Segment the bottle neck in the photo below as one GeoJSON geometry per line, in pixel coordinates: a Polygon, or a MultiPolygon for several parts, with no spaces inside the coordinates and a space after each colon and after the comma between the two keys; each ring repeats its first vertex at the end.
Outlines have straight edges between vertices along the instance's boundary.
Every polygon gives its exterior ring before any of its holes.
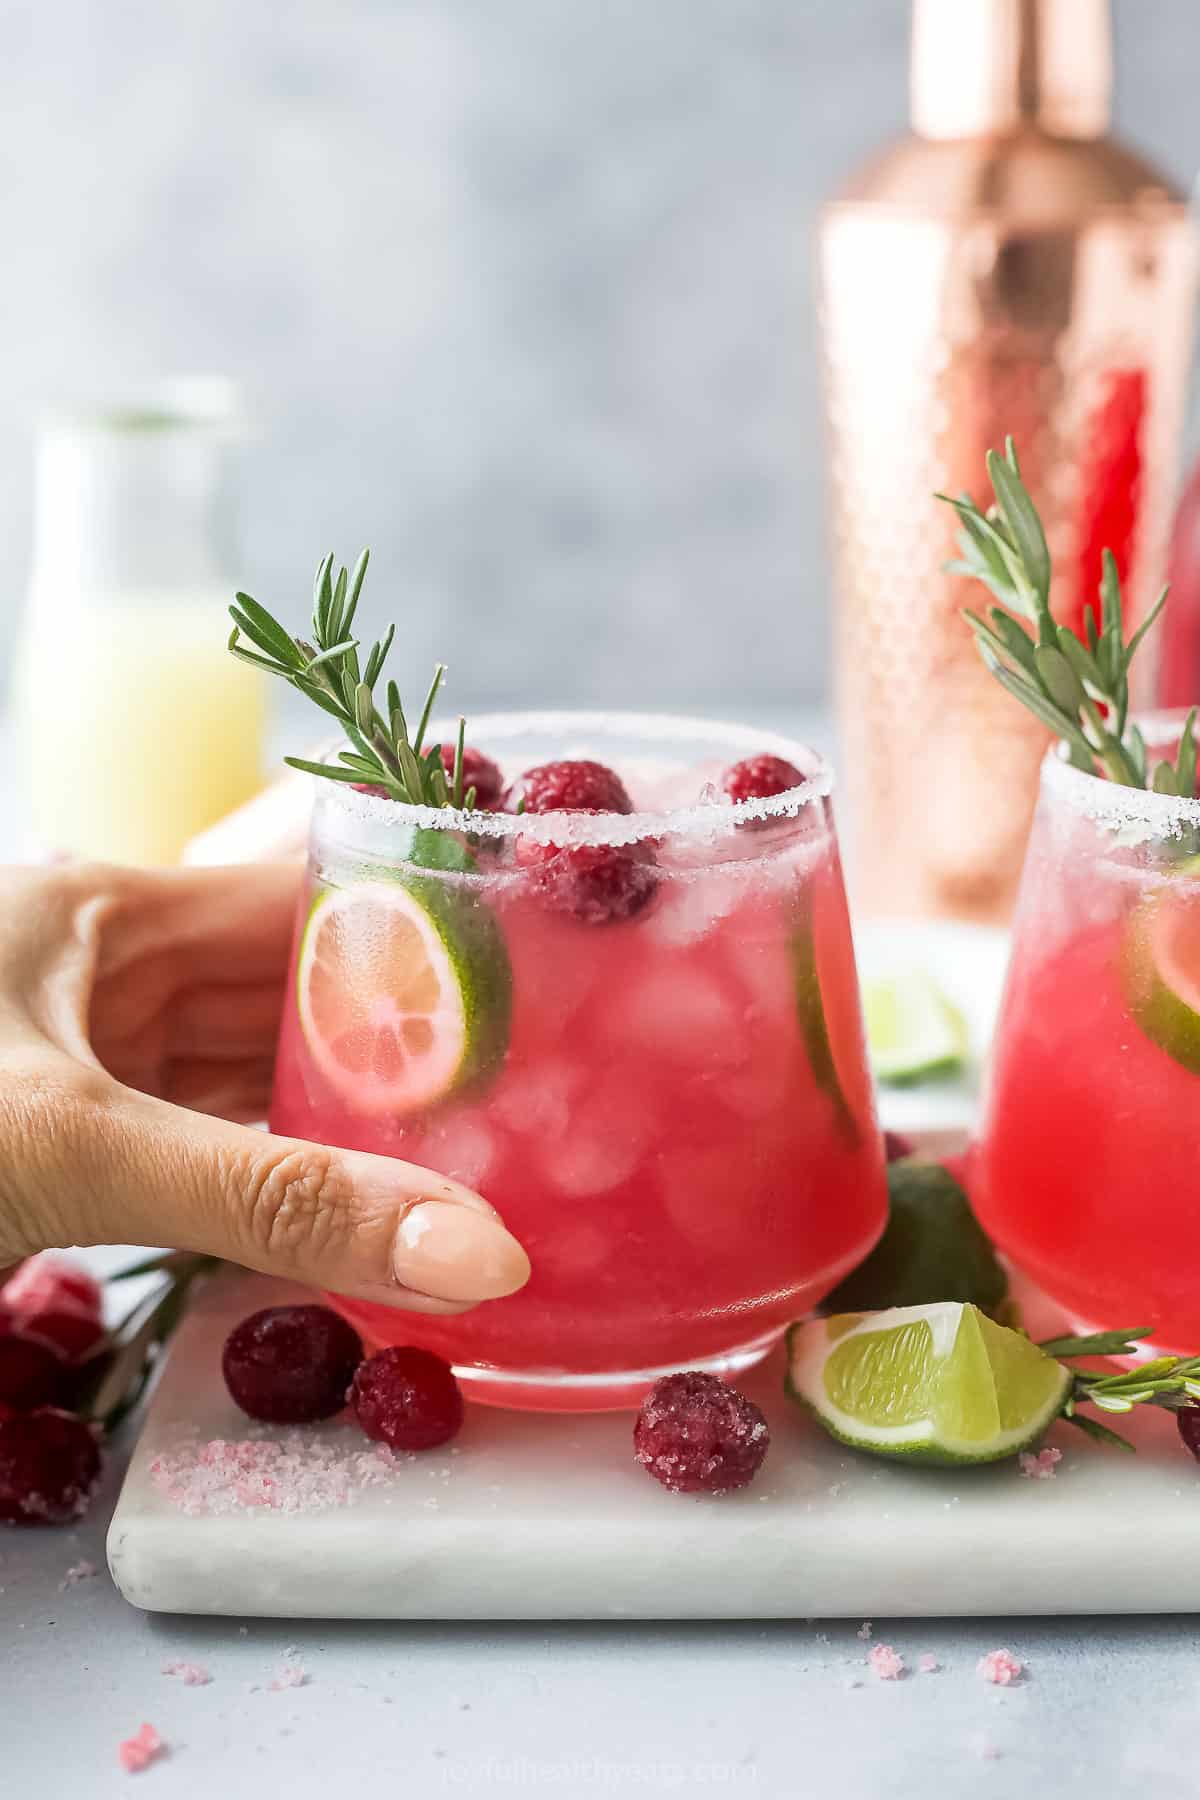
{"type": "Polygon", "coordinates": [[[1030,125],[1061,138],[1094,139],[1106,135],[1111,117],[1112,41],[1110,0],[914,0],[911,75],[912,128],[923,137],[942,139],[1005,135],[1030,125]]]}
{"type": "Polygon", "coordinates": [[[164,597],[199,593],[226,583],[231,514],[226,442],[219,432],[188,424],[133,428],[91,421],[51,424],[40,435],[36,465],[36,491],[31,589],[56,604],[97,604],[130,595],[164,597]]]}

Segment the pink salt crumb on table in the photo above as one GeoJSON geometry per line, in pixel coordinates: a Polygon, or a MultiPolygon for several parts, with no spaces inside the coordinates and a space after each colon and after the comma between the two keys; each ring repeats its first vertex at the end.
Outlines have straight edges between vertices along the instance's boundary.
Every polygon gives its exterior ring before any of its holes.
{"type": "Polygon", "coordinates": [[[999,1686],[1009,1686],[1020,1679],[1024,1671],[1023,1665],[1008,1649],[1000,1648],[987,1653],[977,1664],[977,1674],[984,1680],[999,1686]]]}
{"type": "Polygon", "coordinates": [[[874,1674],[881,1680],[893,1681],[901,1678],[905,1672],[905,1664],[902,1657],[891,1645],[879,1644],[873,1647],[867,1658],[868,1664],[874,1674]]]}
{"type": "Polygon", "coordinates": [[[180,1679],[185,1686],[208,1685],[213,1680],[210,1672],[203,1666],[196,1663],[182,1660],[172,1660],[162,1664],[162,1674],[180,1679]]]}
{"type": "Polygon", "coordinates": [[[921,1673],[931,1673],[938,1672],[941,1666],[937,1657],[931,1653],[922,1653],[919,1659],[918,1668],[921,1673]]]}
{"type": "Polygon", "coordinates": [[[270,1691],[277,1692],[300,1687],[308,1683],[308,1675],[300,1664],[292,1663],[285,1666],[269,1685],[270,1691]]]}
{"type": "Polygon", "coordinates": [[[156,1759],[166,1754],[166,1745],[154,1727],[148,1723],[143,1723],[135,1736],[121,1742],[118,1747],[118,1760],[125,1771],[131,1773],[143,1771],[156,1759]]]}
{"type": "Polygon", "coordinates": [[[1055,1447],[1047,1447],[1037,1453],[1021,1452],[1018,1458],[1019,1471],[1022,1476],[1028,1479],[1041,1481],[1054,1479],[1057,1467],[1062,1458],[1062,1451],[1055,1447]]]}
{"type": "Polygon", "coordinates": [[[988,1761],[998,1760],[1001,1754],[1000,1749],[990,1737],[983,1733],[976,1733],[969,1740],[969,1746],[973,1754],[980,1759],[988,1761]]]}
{"type": "Polygon", "coordinates": [[[86,1559],[81,1559],[66,1570],[63,1579],[59,1585],[59,1591],[64,1591],[83,1582],[94,1578],[97,1574],[97,1566],[92,1562],[86,1559]]]}

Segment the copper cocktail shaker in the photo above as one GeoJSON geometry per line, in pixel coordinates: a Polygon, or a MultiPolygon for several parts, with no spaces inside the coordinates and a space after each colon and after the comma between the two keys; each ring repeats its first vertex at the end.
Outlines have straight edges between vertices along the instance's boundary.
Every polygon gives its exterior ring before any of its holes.
{"type": "MultiPolygon", "coordinates": [[[[981,494],[985,452],[1012,433],[1051,538],[1058,617],[1075,621],[1096,591],[1104,545],[1118,556],[1131,617],[1143,614],[1162,580],[1189,359],[1198,252],[1184,201],[1154,168],[1108,135],[1112,34],[1107,0],[914,0],[911,133],[868,165],[823,212],[820,248],[822,327],[831,438],[839,712],[853,836],[852,879],[865,911],[1004,919],[1014,896],[1046,736],[984,671],[961,613],[968,585],[943,569],[955,552],[953,517],[931,498],[935,490],[981,494]]],[[[1154,672],[1147,655],[1140,700],[1149,699],[1154,672]]]]}

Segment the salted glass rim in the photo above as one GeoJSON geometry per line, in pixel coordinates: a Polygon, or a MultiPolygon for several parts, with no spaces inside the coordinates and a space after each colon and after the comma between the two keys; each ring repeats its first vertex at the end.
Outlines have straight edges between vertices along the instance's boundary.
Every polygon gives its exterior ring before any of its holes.
{"type": "MultiPolygon", "coordinates": [[[[562,843],[565,819],[570,821],[569,840],[571,844],[627,844],[657,836],[711,835],[713,828],[758,821],[793,819],[834,791],[833,769],[826,758],[802,741],[770,729],[689,715],[567,709],[546,711],[509,711],[472,716],[468,725],[468,740],[482,749],[493,744],[500,749],[504,737],[535,736],[636,738],[665,745],[691,739],[737,751],[739,757],[769,753],[810,769],[798,786],[766,798],[617,814],[549,813],[543,815],[496,813],[424,806],[363,793],[350,784],[314,777],[323,807],[352,822],[393,831],[404,829],[468,831],[478,837],[562,843]]],[[[455,741],[458,719],[436,719],[427,730],[426,743],[455,741]]],[[[343,739],[325,749],[323,760],[333,761],[345,743],[343,739]]]]}
{"type": "MultiPolygon", "coordinates": [[[[1042,762],[1042,787],[1081,816],[1116,830],[1129,825],[1147,826],[1169,836],[1186,826],[1200,825],[1200,800],[1129,787],[1073,767],[1067,759],[1067,750],[1061,742],[1050,745],[1042,762]]],[[[1176,741],[1187,717],[1187,709],[1157,711],[1136,717],[1149,749],[1158,748],[1176,741]]]]}

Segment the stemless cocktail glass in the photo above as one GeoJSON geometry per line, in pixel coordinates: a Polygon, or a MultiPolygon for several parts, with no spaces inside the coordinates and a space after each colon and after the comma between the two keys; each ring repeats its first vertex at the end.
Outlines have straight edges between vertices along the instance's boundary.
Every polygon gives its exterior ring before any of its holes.
{"type": "MultiPolygon", "coordinates": [[[[1196,1193],[1200,1135],[1200,802],[1118,786],[1076,770],[1051,750],[1043,766],[1040,797],[1023,876],[1010,972],[989,1082],[982,1137],[973,1159],[972,1196],[984,1224],[1003,1249],[1082,1325],[1105,1328],[1152,1327],[1156,1344],[1192,1351],[1200,1338],[1200,1199],[1196,1193]]],[[[1159,717],[1145,726],[1152,757],[1174,753],[1182,722],[1159,717]]]]}
{"type": "Polygon", "coordinates": [[[816,755],[789,741],[737,727],[675,719],[595,714],[546,714],[475,719],[471,742],[502,763],[507,778],[561,756],[594,758],[618,770],[633,800],[634,813],[472,814],[419,808],[318,780],[311,846],[270,1120],[276,1131],[422,1163],[481,1190],[528,1249],[533,1273],[524,1291],[451,1319],[336,1299],[371,1344],[419,1343],[448,1357],[473,1398],[504,1405],[587,1410],[635,1403],[660,1372],[685,1366],[734,1373],[762,1356],[789,1321],[808,1310],[870,1249],[885,1223],[885,1179],[864,1050],[850,930],[829,800],[831,774],[816,755]],[[714,784],[726,764],[764,750],[786,757],[805,773],[804,784],[781,796],[731,804],[714,784]],[[615,891],[633,896],[613,917],[580,900],[573,874],[584,864],[602,898],[611,861],[615,891]]]}

